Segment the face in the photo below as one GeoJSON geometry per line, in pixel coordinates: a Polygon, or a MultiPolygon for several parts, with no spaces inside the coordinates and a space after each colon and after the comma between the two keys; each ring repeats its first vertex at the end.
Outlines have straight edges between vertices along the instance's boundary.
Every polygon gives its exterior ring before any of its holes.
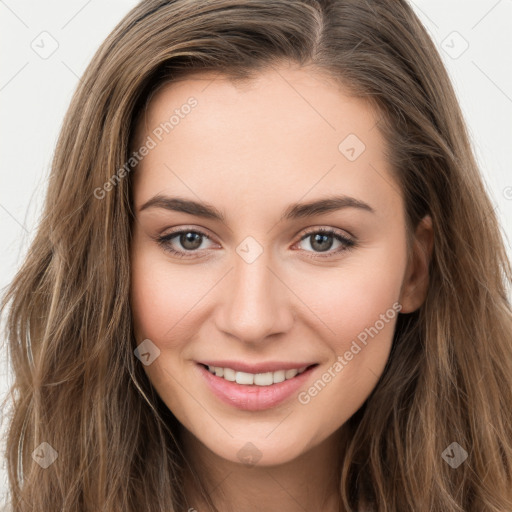
{"type": "Polygon", "coordinates": [[[287,463],[336,434],[372,392],[388,358],[398,312],[416,310],[421,300],[421,266],[408,259],[404,206],[399,187],[384,157],[385,143],[376,125],[379,117],[364,101],[347,96],[329,78],[302,68],[284,67],[260,73],[254,80],[241,84],[210,74],[198,74],[160,89],[151,101],[145,118],[140,121],[135,149],[144,155],[133,175],[134,221],[132,247],[132,309],[137,342],[146,354],[144,369],[163,401],[193,438],[217,457],[236,462],[258,459],[259,465],[287,463]]]}

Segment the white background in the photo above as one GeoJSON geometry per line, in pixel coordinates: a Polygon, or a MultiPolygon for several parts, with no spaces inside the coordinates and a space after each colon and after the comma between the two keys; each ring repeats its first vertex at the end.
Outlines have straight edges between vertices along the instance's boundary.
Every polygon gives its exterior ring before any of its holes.
{"type": "MultiPolygon", "coordinates": [[[[2,122],[0,126],[0,235],[2,241],[0,255],[0,289],[2,293],[14,274],[34,234],[34,228],[42,206],[50,162],[61,124],[73,92],[86,66],[101,43],[126,13],[137,3],[133,0],[48,0],[44,2],[11,0],[0,0],[0,40],[3,48],[0,72],[0,105],[2,122]],[[49,57],[43,52],[52,50],[55,45],[56,49],[49,57]]],[[[456,89],[482,172],[500,219],[510,255],[512,235],[512,24],[512,0],[414,0],[411,4],[428,30],[439,49],[456,89]]],[[[7,367],[5,347],[0,352],[0,395],[4,395],[11,380],[7,367]]],[[[0,466],[0,503],[6,480],[2,462],[0,466]]]]}

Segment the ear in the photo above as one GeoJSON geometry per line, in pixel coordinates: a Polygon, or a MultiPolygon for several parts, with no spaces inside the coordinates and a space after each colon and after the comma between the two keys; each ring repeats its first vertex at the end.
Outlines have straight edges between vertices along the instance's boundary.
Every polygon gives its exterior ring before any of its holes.
{"type": "Polygon", "coordinates": [[[411,313],[418,309],[423,303],[427,293],[429,281],[429,266],[433,249],[434,235],[431,216],[426,215],[419,223],[416,229],[410,254],[402,285],[400,297],[400,303],[402,306],[401,313],[411,313]]]}

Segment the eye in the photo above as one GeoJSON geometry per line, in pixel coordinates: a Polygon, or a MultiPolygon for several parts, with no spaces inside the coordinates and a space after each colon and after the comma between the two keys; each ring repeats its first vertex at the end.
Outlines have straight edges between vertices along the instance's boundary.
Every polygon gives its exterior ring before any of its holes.
{"type": "MultiPolygon", "coordinates": [[[[156,241],[165,251],[179,258],[191,258],[200,257],[200,252],[209,248],[202,246],[206,239],[211,241],[207,234],[197,229],[181,229],[165,235],[156,237],[156,241]]],[[[309,245],[313,250],[311,251],[306,249],[305,251],[312,254],[307,256],[314,258],[324,258],[332,256],[355,247],[356,243],[353,239],[349,238],[333,229],[321,228],[315,228],[310,230],[303,235],[298,243],[299,244],[305,240],[309,240],[309,245]],[[331,250],[336,241],[339,245],[337,249],[331,250]]]]}
{"type": "Polygon", "coordinates": [[[205,247],[201,247],[205,239],[210,240],[208,236],[201,231],[194,229],[183,229],[163,236],[156,237],[157,242],[162,246],[164,250],[178,257],[196,257],[195,253],[200,249],[205,249],[205,247]],[[181,248],[176,249],[176,245],[182,246],[181,248]]]}
{"type": "Polygon", "coordinates": [[[300,241],[309,240],[309,246],[314,250],[305,252],[313,252],[312,256],[308,255],[308,257],[319,258],[332,256],[355,247],[356,243],[353,239],[349,238],[335,230],[323,228],[317,228],[309,231],[303,236],[300,241]],[[330,250],[336,242],[340,244],[337,249],[332,251],[330,250]]]}

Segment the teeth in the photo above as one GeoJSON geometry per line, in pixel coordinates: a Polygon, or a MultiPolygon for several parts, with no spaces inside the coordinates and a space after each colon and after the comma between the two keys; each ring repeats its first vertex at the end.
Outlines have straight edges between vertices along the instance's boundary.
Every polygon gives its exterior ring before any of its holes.
{"type": "Polygon", "coordinates": [[[273,372],[268,372],[266,373],[260,373],[255,375],[254,378],[254,384],[261,386],[268,386],[273,384],[273,372]]]}
{"type": "Polygon", "coordinates": [[[224,376],[223,374],[224,379],[234,382],[236,379],[236,372],[233,370],[229,368],[224,368],[224,376]]]}
{"type": "Polygon", "coordinates": [[[277,383],[282,382],[285,380],[285,370],[281,370],[273,372],[273,383],[277,383]]]}
{"type": "Polygon", "coordinates": [[[268,386],[288,380],[305,371],[307,367],[299,368],[301,369],[281,370],[270,372],[254,374],[234,370],[230,368],[215,367],[208,365],[208,370],[213,374],[229,381],[244,385],[268,386]]]}
{"type": "Polygon", "coordinates": [[[294,377],[297,375],[298,371],[299,370],[293,369],[289,370],[286,370],[285,373],[285,379],[289,379],[294,377]]]}
{"type": "Polygon", "coordinates": [[[254,374],[247,373],[243,372],[236,372],[236,377],[235,379],[238,384],[251,385],[254,383],[254,374]]]}

